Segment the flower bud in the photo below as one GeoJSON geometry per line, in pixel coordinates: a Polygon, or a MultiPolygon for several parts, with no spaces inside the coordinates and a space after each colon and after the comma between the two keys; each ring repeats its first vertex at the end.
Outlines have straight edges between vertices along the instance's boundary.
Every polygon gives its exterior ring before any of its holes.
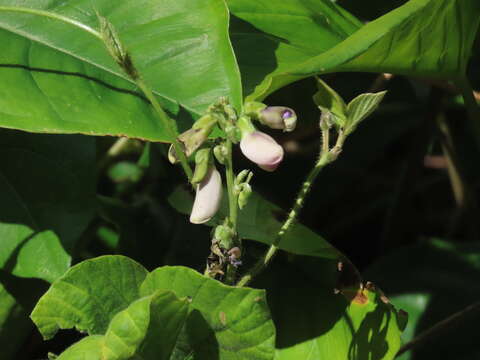
{"type": "Polygon", "coordinates": [[[269,106],[259,112],[258,117],[259,121],[263,124],[273,129],[280,129],[284,131],[289,132],[294,130],[296,126],[297,118],[295,113],[293,109],[287,107],[279,106],[269,106]]]}
{"type": "Polygon", "coordinates": [[[196,224],[201,224],[210,220],[216,213],[219,209],[222,195],[222,182],[220,174],[212,164],[207,174],[199,185],[197,185],[195,200],[193,206],[190,217],[190,222],[196,224]]]}
{"type": "Polygon", "coordinates": [[[197,184],[201,182],[207,174],[209,170],[212,163],[211,154],[211,149],[207,147],[198,150],[195,155],[195,170],[191,180],[191,184],[197,184]]]}
{"type": "Polygon", "coordinates": [[[214,235],[214,239],[217,240],[222,248],[229,248],[232,246],[235,235],[235,231],[227,224],[223,223],[225,224],[219,225],[215,228],[214,235]]]}
{"type": "Polygon", "coordinates": [[[271,136],[259,131],[255,131],[243,134],[240,146],[242,153],[250,160],[255,163],[264,170],[269,171],[274,171],[282,161],[284,153],[283,149],[271,136]]]}
{"type": "Polygon", "coordinates": [[[224,143],[217,145],[213,148],[213,150],[215,157],[220,164],[225,165],[227,161],[228,154],[228,150],[224,143]]]}
{"type": "Polygon", "coordinates": [[[250,184],[246,183],[242,183],[242,188],[238,196],[238,205],[241,211],[245,206],[246,206],[251,195],[252,191],[250,184]]]}

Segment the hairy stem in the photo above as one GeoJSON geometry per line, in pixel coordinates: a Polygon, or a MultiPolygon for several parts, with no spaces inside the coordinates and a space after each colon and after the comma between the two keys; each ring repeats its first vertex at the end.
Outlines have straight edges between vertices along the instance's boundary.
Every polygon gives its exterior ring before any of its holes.
{"type": "MultiPolygon", "coordinates": [[[[229,219],[232,227],[236,235],[237,229],[237,216],[238,214],[237,195],[234,188],[235,185],[234,180],[234,174],[232,156],[232,141],[227,138],[226,143],[227,150],[227,154],[228,154],[225,166],[226,174],[227,186],[229,206],[229,219]]],[[[233,284],[235,280],[236,272],[236,267],[231,264],[227,264],[226,283],[229,284],[233,284]]]]}
{"type": "Polygon", "coordinates": [[[139,87],[150,102],[164,127],[166,131],[168,136],[172,141],[176,155],[179,157],[180,162],[185,174],[190,182],[193,174],[191,169],[189,165],[185,154],[183,151],[177,138],[177,132],[171,120],[161,107],[158,101],[149,87],[145,83],[141,78],[137,78],[135,81],[138,87],[139,87]]]}
{"type": "Polygon", "coordinates": [[[324,167],[337,158],[341,151],[347,135],[342,131],[340,131],[335,145],[330,151],[328,144],[329,138],[328,134],[329,130],[325,128],[322,132],[323,143],[321,152],[317,161],[304,182],[295,201],[292,209],[288,214],[287,218],[274,239],[271,245],[263,257],[259,259],[255,265],[239,281],[236,285],[241,287],[247,285],[252,279],[266,268],[272,260],[278,250],[278,246],[284,236],[295,222],[316,178],[324,167]]]}

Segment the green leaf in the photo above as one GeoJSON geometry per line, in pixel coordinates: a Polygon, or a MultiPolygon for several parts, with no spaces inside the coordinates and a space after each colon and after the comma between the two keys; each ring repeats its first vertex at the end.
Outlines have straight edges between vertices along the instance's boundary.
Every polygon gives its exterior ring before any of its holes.
{"type": "MultiPolygon", "coordinates": [[[[100,40],[90,34],[63,22],[34,15],[0,11],[0,27],[9,31],[2,33],[2,43],[8,44],[9,50],[2,53],[2,75],[15,93],[31,94],[32,99],[25,96],[15,99],[12,95],[2,104],[2,112],[9,115],[0,121],[1,126],[33,131],[56,132],[80,132],[102,135],[120,135],[166,141],[166,136],[144,101],[132,95],[112,90],[112,86],[132,91],[133,87],[110,57],[100,40]],[[71,77],[42,71],[31,71],[31,67],[73,73],[71,77]],[[107,83],[110,87],[79,77],[77,73],[94,77],[107,83]],[[27,106],[33,112],[38,112],[41,117],[26,111],[27,106]],[[30,69],[19,69],[26,66],[30,69]]],[[[83,0],[70,3],[53,4],[46,2],[28,3],[31,8],[47,10],[69,17],[92,28],[99,28],[96,11],[113,23],[126,47],[131,53],[135,64],[146,81],[175,114],[176,102],[195,114],[200,114],[220,96],[228,96],[236,107],[241,108],[242,97],[239,72],[228,36],[228,10],[222,0],[208,0],[201,2],[170,0],[164,1],[160,4],[146,0],[123,2],[120,7],[105,0],[96,1],[94,5],[89,0],[83,0]]],[[[14,0],[2,0],[0,5],[12,6],[25,5],[14,0]]]]}
{"type": "MultiPolygon", "coordinates": [[[[399,249],[378,261],[365,272],[365,276],[380,285],[387,293],[392,303],[408,312],[410,320],[403,337],[403,342],[408,342],[437,323],[477,302],[480,297],[480,288],[478,281],[480,274],[480,246],[479,242],[461,243],[454,243],[436,239],[433,239],[399,249]]],[[[474,359],[478,357],[477,335],[478,323],[478,315],[464,317],[447,330],[437,333],[435,337],[401,356],[400,360],[432,358],[474,359]]]]}
{"type": "Polygon", "coordinates": [[[73,267],[63,276],[54,282],[50,288],[41,298],[32,312],[31,317],[45,340],[53,337],[59,329],[67,329],[75,327],[80,331],[85,331],[91,334],[100,334],[105,332],[111,320],[115,314],[129,306],[131,302],[139,298],[139,288],[148,273],[141,265],[123,256],[105,256],[85,261],[73,267]]]}
{"type": "MultiPolygon", "coordinates": [[[[279,230],[286,215],[279,207],[264,199],[257,193],[253,192],[246,207],[242,210],[238,219],[238,233],[241,238],[258,241],[268,245],[272,244],[273,238],[272,234],[276,234],[279,230]]],[[[293,254],[332,258],[338,258],[343,255],[324,239],[319,235],[315,233],[305,226],[296,222],[292,227],[284,236],[278,247],[293,254]]],[[[191,194],[183,188],[179,187],[168,197],[169,203],[178,211],[185,214],[189,214],[191,210],[193,202],[193,198],[191,194]]],[[[220,219],[228,215],[228,205],[224,196],[221,208],[215,218],[220,219]]],[[[206,224],[212,226],[218,225],[215,221],[211,221],[206,224]]]]}
{"type": "Polygon", "coordinates": [[[386,91],[375,93],[365,93],[360,95],[356,97],[348,104],[347,109],[348,124],[346,129],[347,133],[352,132],[359,124],[362,121],[378,108],[379,104],[383,99],[386,93],[386,91]]]}
{"type": "MultiPolygon", "coordinates": [[[[285,1],[253,0],[226,0],[233,16],[230,33],[241,71],[245,95],[251,95],[254,91],[256,86],[261,85],[254,94],[263,91],[259,88],[267,87],[273,75],[283,73],[292,67],[330,49],[360,28],[362,24],[350,14],[329,0],[310,1],[296,0],[285,1]]],[[[261,97],[252,95],[251,100],[261,97]]]]}
{"type": "Polygon", "coordinates": [[[319,78],[317,79],[318,90],[313,97],[315,104],[319,107],[322,112],[330,112],[335,116],[334,122],[341,127],[343,127],[347,121],[347,106],[341,96],[327,84],[319,78]]]}
{"type": "Polygon", "coordinates": [[[179,301],[173,293],[166,291],[158,291],[154,294],[140,299],[134,302],[126,309],[118,313],[112,320],[104,338],[102,359],[111,360],[129,359],[135,356],[145,360],[168,359],[188,314],[189,305],[187,300],[179,301]]]}
{"type": "Polygon", "coordinates": [[[0,199],[2,206],[0,213],[0,267],[18,276],[40,278],[51,282],[66,272],[70,264],[70,255],[77,240],[93,216],[95,209],[95,176],[92,167],[95,156],[95,139],[86,137],[71,136],[37,135],[4,130],[0,132],[0,148],[3,154],[0,169],[0,199]]]}
{"type": "Polygon", "coordinates": [[[339,287],[335,282],[337,265],[333,260],[301,258],[292,263],[276,263],[256,286],[266,286],[269,304],[277,331],[276,352],[275,360],[292,360],[296,359],[313,360],[320,359],[343,360],[362,360],[366,359],[385,360],[393,359],[400,346],[399,318],[395,309],[381,300],[381,291],[373,289],[365,289],[362,295],[354,297],[354,292],[347,296],[340,293],[334,293],[334,289],[339,287]]]}
{"type": "Polygon", "coordinates": [[[102,355],[103,335],[93,335],[84,338],[70,347],[58,357],[55,359],[60,360],[102,360],[102,355]]]}
{"type": "MultiPolygon", "coordinates": [[[[296,40],[295,36],[290,36],[298,27],[297,22],[281,22],[283,14],[279,14],[275,9],[278,4],[271,2],[269,8],[270,16],[260,16],[268,7],[255,9],[254,0],[229,0],[233,13],[264,33],[255,30],[249,41],[242,41],[242,48],[250,47],[249,59],[269,58],[270,62],[266,64],[261,60],[255,63],[261,66],[263,77],[257,76],[254,80],[256,87],[252,93],[253,85],[248,89],[249,99],[263,99],[270,93],[294,81],[316,74],[345,71],[381,72],[452,79],[464,74],[480,18],[480,3],[476,0],[413,0],[377,19],[368,23],[352,34],[356,29],[352,28],[350,33],[344,33],[335,44],[308,56],[297,56],[292,52],[284,54],[278,40],[268,49],[253,45],[257,37],[277,36],[281,26],[283,42],[289,43],[296,40]]],[[[328,23],[335,24],[345,16],[337,14],[333,20],[323,8],[315,15],[331,20],[319,24],[317,32],[329,27],[328,23]]],[[[296,8],[307,7],[296,3],[296,8]]],[[[242,59],[240,57],[240,65],[243,71],[242,59]]],[[[307,34],[314,33],[311,29],[307,34]]],[[[329,0],[322,0],[327,4],[329,0]]],[[[249,75],[243,72],[244,77],[249,75]]]]}
{"type": "Polygon", "coordinates": [[[246,288],[237,288],[224,285],[217,281],[203,276],[191,269],[182,267],[162,267],[149,274],[141,288],[141,295],[151,294],[160,289],[172,290],[178,297],[190,297],[192,311],[185,325],[176,348],[172,356],[173,359],[183,359],[191,357],[202,359],[244,359],[249,360],[272,359],[274,354],[274,345],[275,329],[271,320],[265,297],[265,291],[246,288]]]}

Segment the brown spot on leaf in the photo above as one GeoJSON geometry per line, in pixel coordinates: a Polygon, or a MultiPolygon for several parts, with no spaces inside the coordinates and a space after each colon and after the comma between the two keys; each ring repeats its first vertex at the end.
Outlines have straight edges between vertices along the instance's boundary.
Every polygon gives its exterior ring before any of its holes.
{"type": "Polygon", "coordinates": [[[222,324],[222,325],[226,326],[226,322],[227,322],[225,311],[224,313],[223,311],[219,313],[219,319],[222,324]]]}

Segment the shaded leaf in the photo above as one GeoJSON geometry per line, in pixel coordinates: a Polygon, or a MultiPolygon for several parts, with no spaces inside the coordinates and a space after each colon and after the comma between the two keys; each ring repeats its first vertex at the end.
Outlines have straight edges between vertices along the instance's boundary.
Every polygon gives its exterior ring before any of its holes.
{"type": "Polygon", "coordinates": [[[393,359],[400,346],[399,318],[395,309],[381,300],[381,292],[372,288],[357,294],[349,289],[343,290],[346,295],[334,293],[334,289],[338,287],[336,271],[336,262],[324,259],[300,258],[292,263],[278,263],[260,278],[257,285],[266,287],[268,303],[271,309],[274,322],[277,330],[276,353],[275,359],[281,360],[300,359],[310,360],[319,359],[334,359],[342,360],[393,359]]]}
{"type": "Polygon", "coordinates": [[[27,336],[31,332],[32,328],[31,322],[28,319],[28,312],[6,288],[1,282],[0,285],[0,346],[2,350],[2,360],[16,359],[16,353],[22,346],[27,336]]]}
{"type": "Polygon", "coordinates": [[[93,138],[77,136],[68,136],[38,135],[2,130],[0,134],[0,150],[3,159],[0,168],[0,185],[3,190],[0,194],[2,206],[0,213],[0,265],[4,270],[23,277],[37,277],[51,282],[60,276],[68,269],[71,259],[70,255],[75,243],[93,216],[95,209],[95,177],[92,167],[95,157],[95,142],[93,138]]]}
{"type": "MultiPolygon", "coordinates": [[[[268,245],[273,241],[274,236],[279,230],[286,215],[279,207],[262,198],[259,194],[253,192],[246,207],[242,210],[238,219],[238,233],[241,238],[258,241],[268,245]]],[[[278,247],[293,254],[314,256],[330,258],[338,258],[342,256],[340,252],[319,235],[302,225],[297,223],[286,233],[278,247]]],[[[181,213],[189,214],[191,210],[193,202],[193,197],[189,192],[179,186],[169,197],[170,204],[181,213]]],[[[224,196],[222,206],[215,218],[220,219],[228,215],[228,205],[224,196]]],[[[209,221],[206,225],[213,226],[218,225],[215,221],[209,221]]]]}
{"type": "MultiPolygon", "coordinates": [[[[368,269],[365,274],[368,278],[377,283],[387,292],[393,304],[400,306],[409,313],[410,321],[402,341],[407,342],[440,321],[472,304],[477,302],[480,297],[480,286],[478,286],[478,279],[480,268],[480,247],[477,242],[457,244],[437,239],[433,239],[400,249],[383,258],[368,269]]],[[[477,312],[454,324],[454,331],[439,332],[433,339],[405,354],[399,359],[422,359],[426,357],[469,359],[475,359],[478,353],[477,338],[477,325],[479,317],[477,312]]]]}

